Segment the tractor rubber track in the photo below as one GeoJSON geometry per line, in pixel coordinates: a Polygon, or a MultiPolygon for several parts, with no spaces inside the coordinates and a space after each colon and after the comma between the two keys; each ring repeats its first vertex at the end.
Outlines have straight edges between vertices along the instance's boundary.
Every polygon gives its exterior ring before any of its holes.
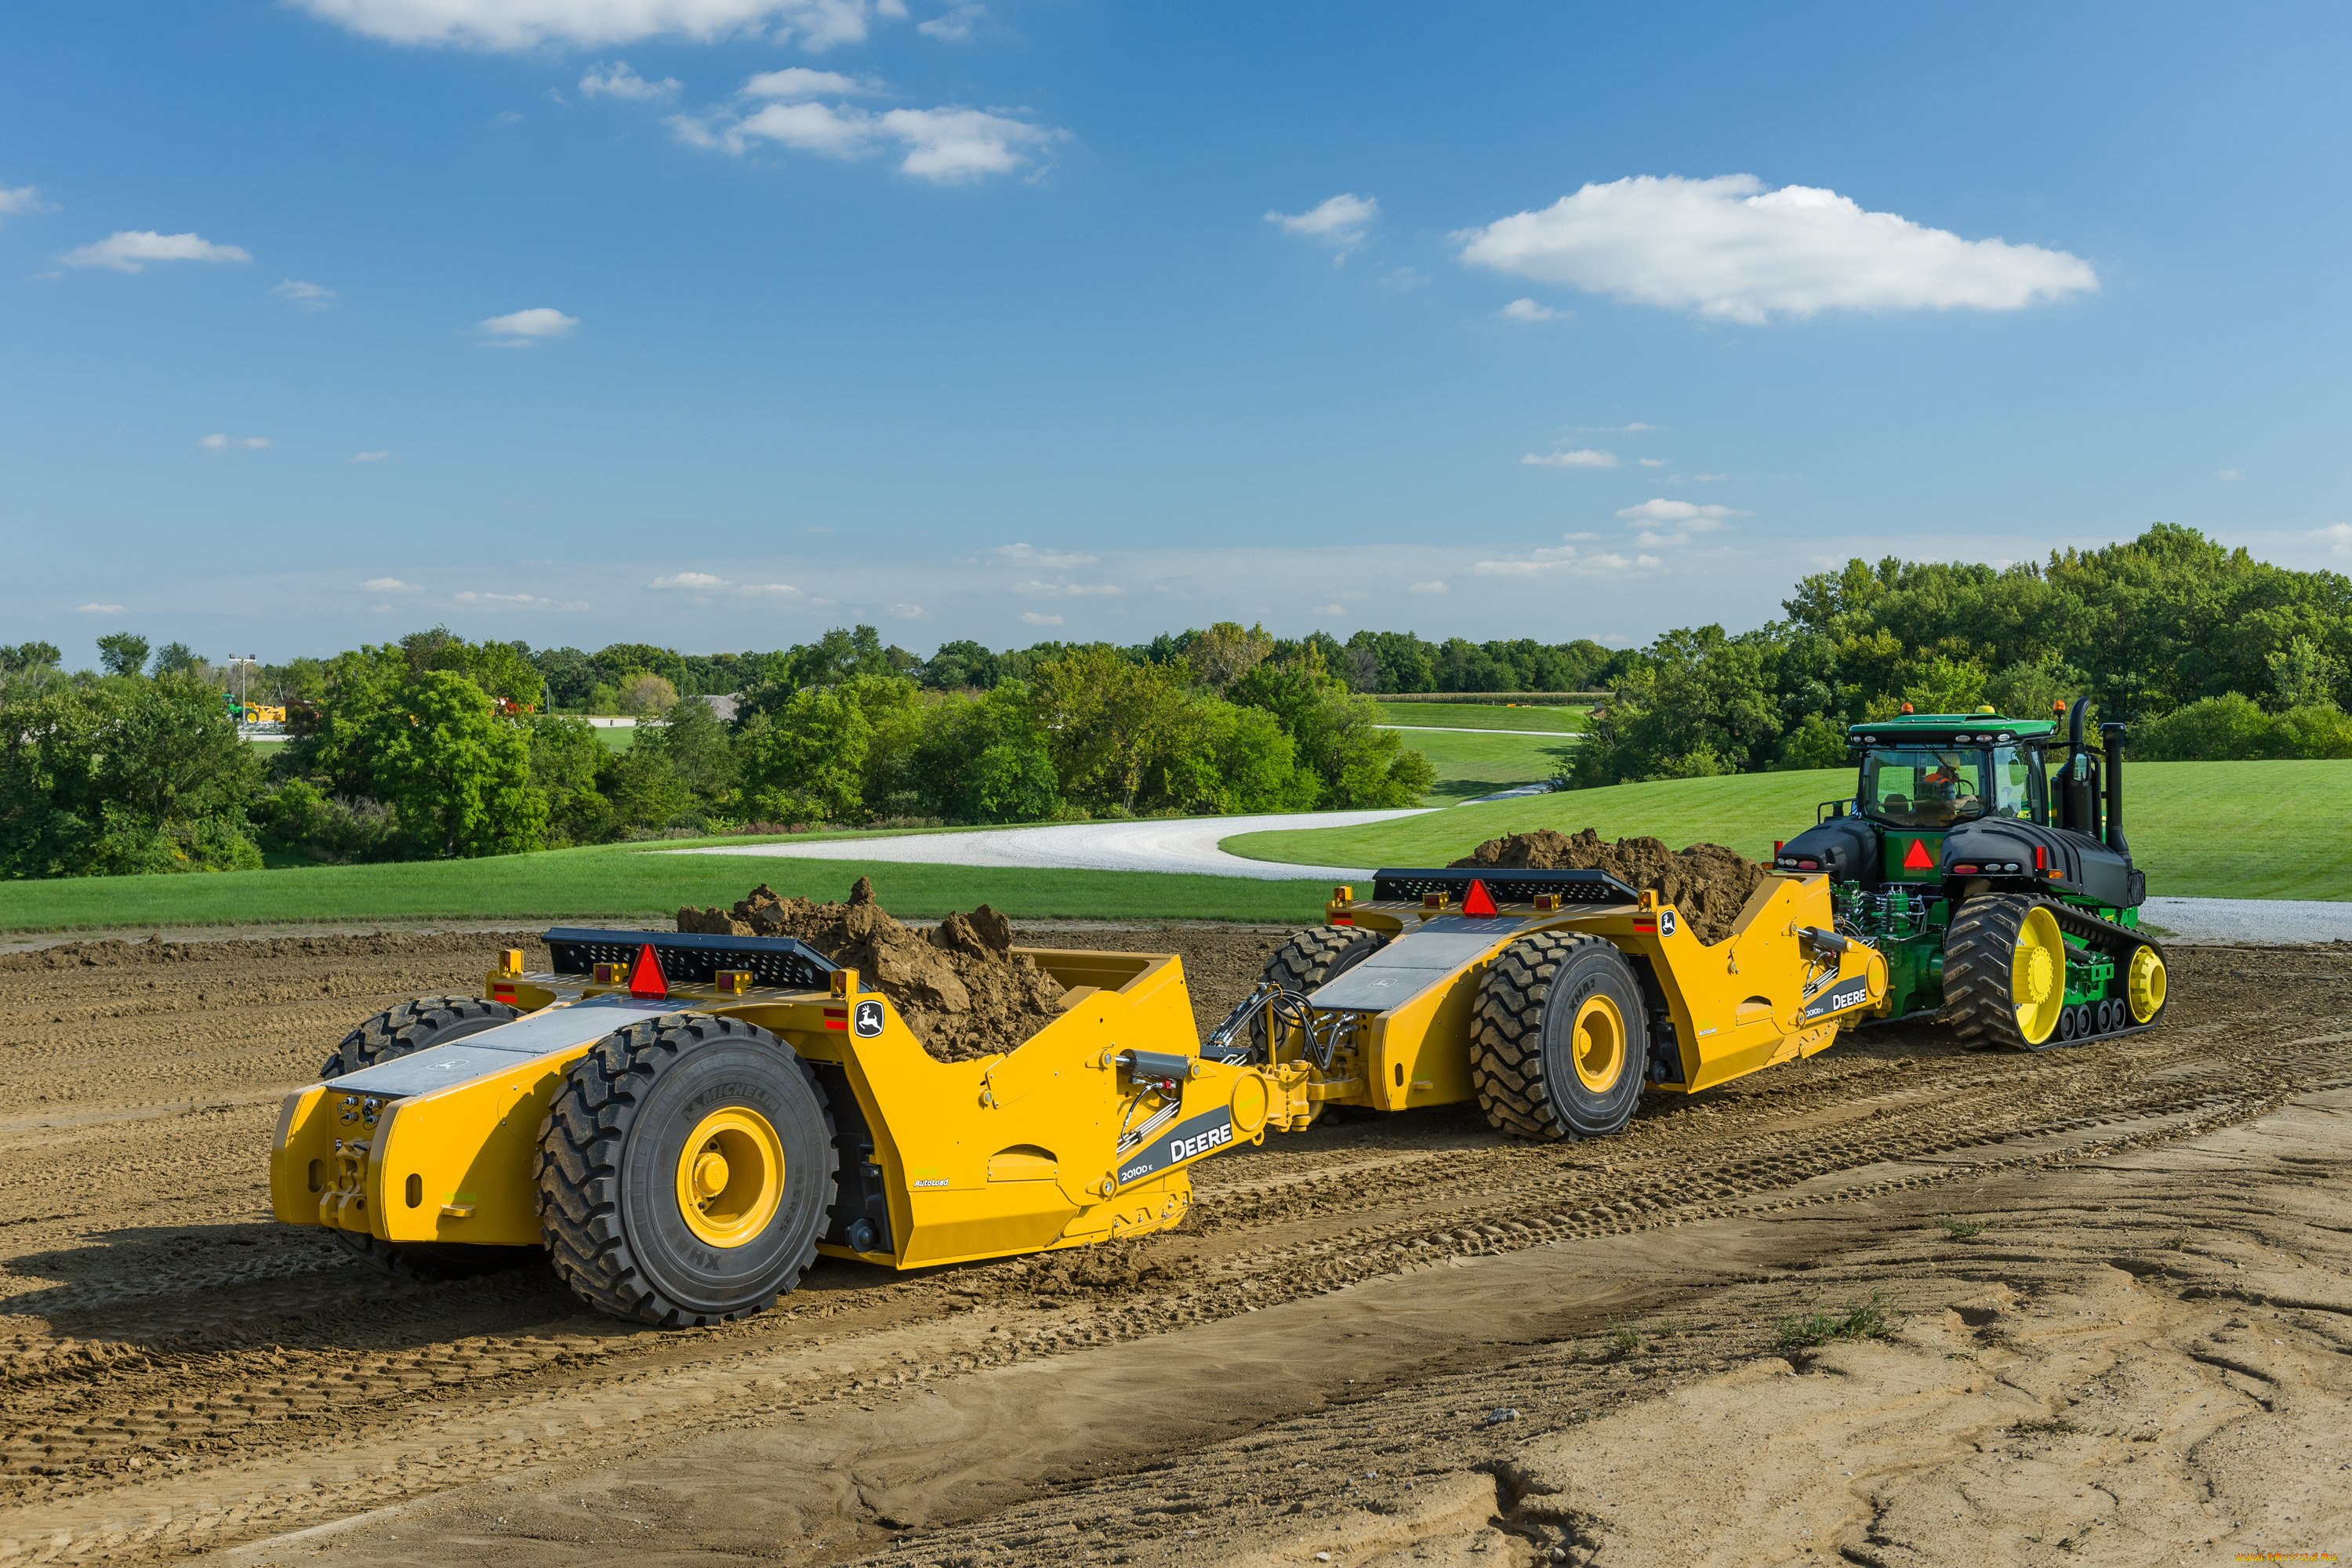
{"type": "MultiPolygon", "coordinates": [[[[402,1282],[354,1265],[320,1237],[272,1224],[260,1173],[280,1094],[314,1078],[321,1044],[409,994],[466,984],[490,949],[527,939],[472,937],[111,945],[0,970],[0,1563],[164,1563],[485,1482],[506,1486],[629,1450],[656,1453],[711,1432],[793,1420],[848,1421],[1051,1359],[1118,1348],[1125,1366],[1153,1367],[1162,1336],[1306,1300],[1339,1311],[1353,1287],[1557,1244],[1618,1246],[1629,1269],[1691,1225],[1812,1215],[1860,1197],[1955,1191],[1987,1172],[2053,1173],[2241,1126],[2311,1090],[2352,1085],[2352,1047],[2334,1024],[2352,1002],[2352,967],[2326,950],[2176,949],[2168,1028],[2039,1056],[1983,1055],[1934,1026],[1894,1024],[1699,1098],[1654,1092],[1623,1132],[1587,1145],[1500,1138],[1467,1106],[1313,1128],[1199,1166],[1193,1215],[1181,1230],[1130,1242],[907,1276],[820,1258],[799,1292],[765,1315],[680,1334],[644,1333],[587,1310],[542,1264],[455,1281],[402,1282]]],[[[1255,982],[1271,939],[1174,930],[1100,943],[1179,952],[1212,1020],[1255,982]]],[[[927,1539],[849,1512],[792,1538],[787,1561],[832,1563],[927,1539]]],[[[1030,1557],[1079,1558],[1067,1530],[1018,1548],[1035,1518],[1015,1511],[981,1537],[1030,1557]]],[[[1471,1384],[1432,1384],[1439,1411],[1528,1402],[1548,1384],[1530,1373],[1527,1394],[1491,1399],[1471,1384]]],[[[1163,1532],[1190,1528],[1179,1489],[1163,1532]]]]}

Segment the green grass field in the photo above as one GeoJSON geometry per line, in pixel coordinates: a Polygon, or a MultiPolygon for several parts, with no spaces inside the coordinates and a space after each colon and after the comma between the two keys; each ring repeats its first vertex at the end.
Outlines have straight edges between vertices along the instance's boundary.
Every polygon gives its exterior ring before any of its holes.
{"type": "Polygon", "coordinates": [[[633,746],[636,732],[634,727],[600,727],[594,729],[595,735],[608,750],[617,752],[628,750],[633,746]]]}
{"type": "Polygon", "coordinates": [[[1565,736],[1559,740],[1507,734],[1481,734],[1427,731],[1405,733],[1405,745],[1428,756],[1437,771],[1437,782],[1421,804],[1435,805],[1450,805],[1520,784],[1549,778],[1570,745],[1565,736]]]}
{"type": "Polygon", "coordinates": [[[1516,707],[1498,704],[1469,704],[1376,702],[1381,723],[1409,727],[1530,731],[1574,732],[1589,728],[1588,711],[1584,707],[1516,707]]]}
{"type": "Polygon", "coordinates": [[[1308,923],[1318,917],[1327,889],[1313,882],[1078,870],[1024,870],[649,852],[643,846],[603,847],[493,858],[204,874],[68,879],[0,883],[0,931],[22,931],[256,923],[360,922],[416,919],[541,921],[646,919],[667,921],[681,903],[731,903],[763,880],[785,894],[839,900],[859,876],[870,876],[886,908],[908,918],[941,915],[987,902],[1017,918],[1173,919],[1308,923]]]}
{"type": "MultiPolygon", "coordinates": [[[[2126,831],[2152,893],[2161,895],[2352,900],[2352,761],[2257,761],[2221,763],[2133,763],[2126,770],[2126,831]]],[[[1463,856],[1485,838],[1543,826],[1569,832],[1591,826],[1606,837],[1654,836],[1675,847],[1709,839],[1759,858],[1813,821],[1817,803],[1851,793],[1853,774],[1843,770],[1629,784],[1473,805],[1359,827],[1250,834],[1224,841],[1228,851],[1257,858],[1358,867],[1438,865],[1463,856]]]]}

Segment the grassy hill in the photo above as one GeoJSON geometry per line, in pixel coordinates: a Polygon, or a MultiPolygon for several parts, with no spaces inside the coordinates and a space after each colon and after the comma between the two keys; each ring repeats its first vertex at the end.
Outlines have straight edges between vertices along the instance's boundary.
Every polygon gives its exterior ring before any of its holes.
{"type": "Polygon", "coordinates": [[[1376,702],[1381,723],[1413,728],[1464,729],[1579,732],[1590,727],[1589,712],[1582,707],[1524,707],[1496,704],[1376,702]]]}
{"type": "MultiPolygon", "coordinates": [[[[2352,900],[2352,761],[2259,761],[2221,763],[2131,763],[2126,769],[2126,830],[2152,893],[2185,896],[2352,900]]],[[[1757,858],[1813,821],[1816,803],[1851,793],[1853,774],[1843,770],[1628,784],[1471,805],[1364,826],[1243,835],[1223,842],[1228,851],[1255,858],[1355,867],[1435,865],[1461,857],[1486,837],[1542,827],[1570,832],[1590,826],[1609,837],[1653,835],[1677,847],[1700,839],[1719,842],[1757,858]]]]}
{"type": "Polygon", "coordinates": [[[1571,742],[1570,738],[1452,732],[1423,730],[1402,731],[1405,745],[1428,756],[1438,774],[1434,786],[1423,798],[1422,805],[1446,805],[1550,777],[1571,742]]]}

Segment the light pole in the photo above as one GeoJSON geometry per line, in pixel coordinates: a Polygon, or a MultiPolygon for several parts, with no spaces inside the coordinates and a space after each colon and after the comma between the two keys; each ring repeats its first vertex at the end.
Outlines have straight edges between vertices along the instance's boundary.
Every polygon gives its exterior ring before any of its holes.
{"type": "Polygon", "coordinates": [[[257,656],[232,656],[232,665],[237,668],[238,679],[239,723],[244,722],[243,714],[247,706],[247,680],[250,668],[257,663],[257,656]]]}

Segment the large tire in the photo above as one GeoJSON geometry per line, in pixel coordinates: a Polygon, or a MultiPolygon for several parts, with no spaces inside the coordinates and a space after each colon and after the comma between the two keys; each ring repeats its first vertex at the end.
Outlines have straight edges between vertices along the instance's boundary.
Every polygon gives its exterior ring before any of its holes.
{"type": "Polygon", "coordinates": [[[2006,894],[1974,898],[1960,905],[1951,920],[1945,945],[1944,993],[1947,1007],[1959,1037],[1973,1046],[2040,1052],[2065,1042],[2065,962],[2063,932],[2048,906],[2030,895],[2006,894]]]}
{"type": "Polygon", "coordinates": [[[605,1036],[570,1068],[541,1127],[536,1174],[542,1237],[559,1276],[586,1302],[612,1315],[667,1326],[703,1325],[754,1314],[793,1288],[814,1258],[835,1201],[836,1174],[832,1117],[812,1070],[777,1037],[732,1016],[673,1013],[605,1036]]]}
{"type": "Polygon", "coordinates": [[[1279,984],[1285,989],[1306,995],[1364,961],[1383,945],[1385,939],[1372,931],[1328,926],[1312,928],[1297,932],[1266,960],[1261,978],[1279,984]]]}
{"type": "MultiPolygon", "coordinates": [[[[330,1079],[488,1030],[521,1016],[519,1009],[508,1004],[461,995],[415,998],[373,1016],[351,1031],[324,1063],[321,1077],[330,1079]]],[[[331,1227],[330,1236],[344,1250],[391,1275],[423,1281],[458,1278],[512,1266],[530,1249],[426,1243],[389,1243],[373,1236],[331,1227]]]]}
{"type": "Polygon", "coordinates": [[[1549,931],[1521,938],[1505,947],[1481,981],[1469,1058],[1474,1089],[1490,1126],[1518,1136],[1544,1139],[1586,1139],[1619,1131],[1632,1118],[1647,1075],[1648,1016],[1640,983],[1630,963],[1614,945],[1598,937],[1549,931]]]}

